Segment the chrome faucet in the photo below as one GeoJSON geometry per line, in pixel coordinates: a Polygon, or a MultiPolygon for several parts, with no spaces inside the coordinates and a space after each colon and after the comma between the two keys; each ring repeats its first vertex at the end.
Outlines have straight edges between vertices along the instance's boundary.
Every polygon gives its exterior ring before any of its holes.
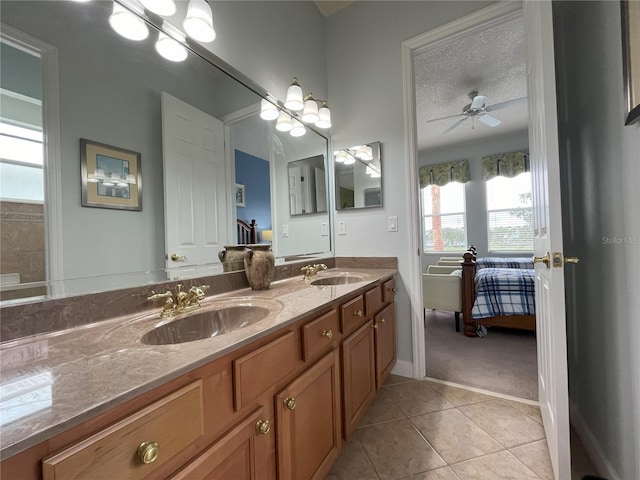
{"type": "Polygon", "coordinates": [[[327,266],[324,264],[316,264],[312,265],[304,266],[300,270],[304,272],[304,279],[307,280],[312,278],[316,276],[319,270],[326,270],[327,266]]]}
{"type": "Polygon", "coordinates": [[[169,290],[164,293],[156,293],[152,291],[152,295],[146,299],[152,301],[160,299],[164,299],[163,307],[160,315],[164,318],[178,314],[185,313],[199,309],[201,306],[199,302],[205,298],[205,292],[209,287],[208,285],[194,286],[187,292],[182,291],[182,285],[178,283],[174,300],[174,294],[169,290]]]}

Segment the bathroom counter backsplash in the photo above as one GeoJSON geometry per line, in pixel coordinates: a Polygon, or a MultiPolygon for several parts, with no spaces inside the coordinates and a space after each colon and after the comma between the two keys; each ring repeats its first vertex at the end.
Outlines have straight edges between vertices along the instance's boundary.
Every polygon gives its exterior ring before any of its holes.
{"type": "MultiPolygon", "coordinates": [[[[224,293],[215,290],[201,302],[203,311],[230,299],[240,297],[250,302],[255,299],[278,305],[267,317],[253,324],[215,337],[183,344],[147,345],[140,342],[141,334],[168,320],[160,318],[161,305],[145,302],[145,309],[116,315],[90,323],[76,324],[72,322],[65,328],[0,342],[0,430],[0,459],[7,458],[115,406],[139,395],[321,309],[329,303],[365,288],[370,284],[393,276],[396,272],[395,259],[357,259],[335,259],[328,271],[321,273],[319,277],[347,271],[363,277],[358,283],[330,286],[312,286],[300,275],[275,281],[268,290],[252,290],[246,287],[233,289],[223,288],[224,293]]],[[[137,295],[146,295],[150,289],[139,289],[137,295]]],[[[89,303],[97,303],[95,296],[89,303]]],[[[136,296],[133,291],[126,296],[136,296]]],[[[207,280],[199,279],[194,284],[207,280]]]]}

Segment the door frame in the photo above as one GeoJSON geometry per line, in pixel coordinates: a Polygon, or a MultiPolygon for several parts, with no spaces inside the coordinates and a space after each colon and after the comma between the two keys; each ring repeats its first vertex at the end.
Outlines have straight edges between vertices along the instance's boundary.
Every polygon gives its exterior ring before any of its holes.
{"type": "MultiPolygon", "coordinates": [[[[46,281],[50,282],[64,279],[63,260],[62,189],[60,133],[59,81],[58,66],[58,52],[57,48],[12,26],[2,23],[0,31],[0,37],[30,52],[38,54],[41,58],[43,91],[42,108],[44,160],[44,193],[46,264],[46,281]]],[[[62,293],[63,286],[57,282],[48,284],[48,292],[55,295],[62,293]]]]}
{"type": "Polygon", "coordinates": [[[522,14],[522,4],[518,2],[501,2],[482,9],[405,41],[402,44],[403,88],[405,120],[405,147],[408,159],[407,184],[415,186],[410,193],[408,209],[409,217],[418,220],[411,223],[410,242],[412,251],[417,253],[416,261],[410,262],[409,294],[411,302],[411,311],[413,363],[413,377],[423,379],[426,375],[426,361],[425,340],[422,309],[423,305],[422,297],[421,270],[422,259],[421,210],[419,190],[417,143],[414,72],[413,67],[413,56],[418,51],[459,36],[465,36],[474,31],[478,31],[522,14]]]}

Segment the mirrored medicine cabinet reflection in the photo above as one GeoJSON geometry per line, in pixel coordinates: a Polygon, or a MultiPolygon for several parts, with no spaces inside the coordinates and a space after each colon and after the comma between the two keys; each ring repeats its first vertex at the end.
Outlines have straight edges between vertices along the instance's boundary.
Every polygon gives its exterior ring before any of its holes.
{"type": "Polygon", "coordinates": [[[327,138],[309,127],[303,137],[291,137],[259,117],[260,102],[267,92],[192,40],[186,61],[172,63],[156,54],[157,19],[144,17],[151,33],[146,40],[134,42],[117,35],[108,22],[114,4],[109,1],[82,3],[62,1],[4,1],[0,2],[2,25],[2,136],[20,138],[32,148],[27,154],[1,155],[0,170],[2,181],[2,300],[42,295],[57,296],[86,293],[222,272],[217,253],[227,244],[236,244],[236,220],[257,221],[258,242],[269,242],[261,232],[269,232],[278,264],[286,258],[317,254],[331,254],[330,213],[333,209],[327,204],[327,138]],[[142,211],[81,207],[80,138],[141,154],[142,211]],[[314,194],[314,215],[299,215],[290,209],[289,165],[313,159],[314,187],[325,190],[314,194]],[[186,191],[200,192],[211,208],[192,208],[190,197],[180,195],[186,191]],[[194,255],[189,247],[197,241],[204,243],[204,254],[194,255]],[[244,202],[236,202],[236,184],[243,185],[244,202]],[[5,185],[34,185],[33,189],[10,190],[5,185]]]}
{"type": "Polygon", "coordinates": [[[382,207],[382,166],[380,142],[374,142],[369,144],[357,145],[334,152],[335,178],[336,208],[339,210],[382,207]]]}

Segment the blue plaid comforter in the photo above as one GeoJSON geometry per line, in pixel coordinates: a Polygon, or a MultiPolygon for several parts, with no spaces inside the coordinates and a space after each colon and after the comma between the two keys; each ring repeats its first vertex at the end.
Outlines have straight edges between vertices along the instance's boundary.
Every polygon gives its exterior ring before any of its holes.
{"type": "Polygon", "coordinates": [[[475,281],[476,299],[472,311],[472,319],[478,319],[495,316],[516,315],[535,315],[534,269],[516,268],[483,268],[476,271],[475,281]]]}
{"type": "Polygon", "coordinates": [[[505,268],[528,269],[533,269],[534,265],[531,258],[522,258],[514,257],[510,258],[494,257],[484,257],[477,259],[476,264],[477,270],[488,268],[505,268]]]}

